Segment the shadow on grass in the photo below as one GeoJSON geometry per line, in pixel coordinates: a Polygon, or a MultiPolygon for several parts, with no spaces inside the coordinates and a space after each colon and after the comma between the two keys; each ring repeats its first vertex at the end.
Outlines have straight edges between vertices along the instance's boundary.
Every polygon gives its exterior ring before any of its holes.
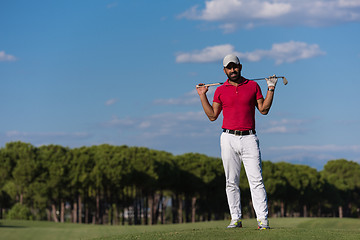
{"type": "Polygon", "coordinates": [[[20,226],[8,225],[4,225],[0,223],[0,229],[3,228],[27,228],[24,226],[20,226]]]}

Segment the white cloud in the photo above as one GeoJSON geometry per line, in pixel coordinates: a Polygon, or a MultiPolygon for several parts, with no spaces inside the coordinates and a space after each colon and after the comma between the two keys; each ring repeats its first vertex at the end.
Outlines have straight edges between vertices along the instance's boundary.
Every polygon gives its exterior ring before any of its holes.
{"type": "Polygon", "coordinates": [[[110,99],[106,101],[105,104],[107,106],[109,106],[115,104],[117,101],[117,99],[110,99]]]}
{"type": "Polygon", "coordinates": [[[234,47],[232,45],[228,44],[223,44],[225,45],[219,45],[207,47],[204,49],[199,51],[195,51],[191,53],[181,53],[177,54],[176,58],[176,62],[178,63],[193,62],[202,63],[209,62],[213,62],[217,61],[223,57],[223,56],[233,52],[234,51],[234,47]]]}
{"type": "Polygon", "coordinates": [[[140,123],[139,128],[147,128],[151,126],[151,122],[149,121],[144,121],[140,123]]]}
{"type": "Polygon", "coordinates": [[[150,115],[143,118],[132,118],[128,117],[122,118],[114,117],[109,121],[102,125],[106,127],[117,128],[122,131],[126,131],[130,129],[136,135],[141,138],[141,137],[154,138],[160,136],[193,136],[194,131],[197,135],[201,135],[204,133],[205,129],[202,128],[204,122],[208,122],[207,118],[202,110],[194,112],[193,111],[187,112],[174,113],[170,112],[150,115]]]}
{"type": "Polygon", "coordinates": [[[358,0],[339,0],[338,3],[340,7],[360,7],[360,1],[358,0]]]}
{"type": "Polygon", "coordinates": [[[15,56],[11,55],[5,53],[5,51],[0,51],[0,61],[15,61],[17,60],[15,56]]]}
{"type": "Polygon", "coordinates": [[[114,8],[118,6],[118,3],[116,2],[111,3],[107,4],[107,8],[110,8],[108,9],[113,8],[114,8]]]}
{"type": "Polygon", "coordinates": [[[267,58],[275,60],[275,64],[281,64],[285,62],[290,63],[303,59],[311,58],[326,54],[320,48],[317,44],[309,44],[302,42],[292,41],[282,43],[273,43],[271,50],[264,50],[258,49],[251,52],[239,52],[235,51],[235,47],[229,44],[207,47],[202,50],[197,50],[190,53],[179,53],[176,58],[176,62],[180,63],[191,62],[196,62],[200,63],[207,62],[213,62],[220,61],[226,55],[230,53],[234,53],[243,61],[255,62],[267,58]]]}
{"type": "Polygon", "coordinates": [[[200,122],[208,120],[202,110],[197,112],[190,112],[174,113],[170,112],[157,114],[149,115],[145,117],[125,117],[121,118],[113,115],[112,119],[102,124],[104,127],[117,129],[123,132],[127,132],[131,129],[132,134],[134,134],[140,138],[142,137],[153,138],[160,136],[172,135],[173,136],[186,135],[191,133],[197,126],[201,126],[200,122]]]}
{"type": "Polygon", "coordinates": [[[159,105],[192,105],[198,103],[199,103],[199,99],[196,97],[190,97],[192,98],[183,99],[179,98],[161,99],[157,99],[153,101],[154,104],[159,105]]]}
{"type": "Polygon", "coordinates": [[[323,55],[326,53],[322,51],[321,51],[318,45],[316,44],[309,45],[309,44],[302,42],[301,42],[289,41],[291,42],[273,44],[272,49],[264,52],[264,56],[267,56],[276,60],[276,64],[280,64],[284,62],[294,62],[298,60],[316,57],[316,56],[323,55]]]}
{"type": "Polygon", "coordinates": [[[35,146],[39,146],[53,144],[58,144],[64,146],[73,146],[78,145],[76,146],[84,145],[84,142],[91,141],[93,134],[86,132],[31,132],[12,130],[14,131],[8,131],[0,134],[0,144],[4,145],[8,142],[17,141],[27,142],[32,144],[35,146]]]}
{"type": "MultiPolygon", "coordinates": [[[[232,23],[227,23],[220,25],[220,28],[223,29],[224,33],[230,33],[235,31],[237,27],[236,24],[232,23]]],[[[252,26],[248,27],[251,28],[251,27],[252,26]]]]}
{"type": "Polygon", "coordinates": [[[193,105],[199,103],[199,98],[196,92],[196,96],[195,94],[195,90],[190,92],[192,94],[186,94],[187,96],[180,97],[178,98],[160,99],[155,99],[153,102],[153,104],[158,105],[193,105]]]}
{"type": "MultiPolygon", "coordinates": [[[[200,104],[200,100],[197,92],[195,89],[185,94],[184,95],[177,98],[161,99],[155,99],[153,102],[153,104],[158,105],[179,105],[183,106],[186,105],[193,105],[200,104]]],[[[213,95],[214,93],[216,88],[209,88],[208,92],[207,93],[209,100],[213,95]]]]}
{"type": "Polygon", "coordinates": [[[273,43],[271,50],[256,50],[252,52],[242,53],[238,53],[239,57],[249,61],[258,61],[265,58],[269,58],[275,60],[276,64],[281,64],[285,62],[290,63],[300,60],[306,59],[315,57],[326,54],[320,48],[317,44],[308,44],[304,42],[290,41],[283,43],[273,43]]]}
{"type": "Polygon", "coordinates": [[[84,132],[76,132],[72,133],[62,132],[29,132],[13,131],[9,131],[5,133],[6,137],[16,138],[33,137],[67,137],[82,138],[87,137],[90,135],[88,133],[84,132]]]}
{"type": "Polygon", "coordinates": [[[273,121],[266,121],[266,123],[261,121],[257,122],[259,123],[259,128],[261,133],[282,133],[286,134],[291,133],[298,133],[306,131],[306,127],[311,120],[297,119],[279,119],[281,120],[273,121]]]}
{"type": "MultiPolygon", "coordinates": [[[[211,0],[205,2],[205,5],[202,9],[198,6],[193,6],[179,17],[194,20],[213,21],[225,23],[237,23],[238,27],[242,27],[268,25],[276,25],[297,26],[301,25],[310,26],[325,26],[347,22],[360,21],[360,0],[304,0],[300,1],[286,0],[254,0],[250,1],[246,0],[211,0]]],[[[225,24],[221,24],[222,28],[225,24]]]]}
{"type": "Polygon", "coordinates": [[[266,129],[263,131],[261,132],[264,133],[288,133],[292,131],[290,130],[289,129],[289,128],[285,126],[272,126],[274,127],[270,127],[266,129]]]}
{"type": "Polygon", "coordinates": [[[132,119],[128,117],[122,118],[118,118],[117,116],[113,116],[112,119],[102,124],[103,126],[108,127],[112,127],[123,126],[127,127],[134,126],[136,124],[134,119],[132,119]]]}

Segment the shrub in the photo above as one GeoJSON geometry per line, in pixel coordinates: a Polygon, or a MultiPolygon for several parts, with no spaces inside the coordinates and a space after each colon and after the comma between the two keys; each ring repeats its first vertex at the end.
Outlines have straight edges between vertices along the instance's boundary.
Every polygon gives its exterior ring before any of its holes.
{"type": "Polygon", "coordinates": [[[26,206],[19,203],[16,203],[9,211],[7,215],[8,220],[9,219],[22,220],[32,220],[33,218],[33,217],[29,208],[26,206]]]}

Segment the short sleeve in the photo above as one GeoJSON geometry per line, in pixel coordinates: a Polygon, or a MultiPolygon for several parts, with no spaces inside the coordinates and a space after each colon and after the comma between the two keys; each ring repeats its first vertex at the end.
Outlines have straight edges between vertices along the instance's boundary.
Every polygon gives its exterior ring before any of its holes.
{"type": "Polygon", "coordinates": [[[257,83],[256,84],[256,100],[263,98],[262,92],[261,89],[257,83]]]}
{"type": "Polygon", "coordinates": [[[217,102],[217,103],[221,104],[220,95],[219,86],[215,91],[214,95],[213,102],[217,102]]]}

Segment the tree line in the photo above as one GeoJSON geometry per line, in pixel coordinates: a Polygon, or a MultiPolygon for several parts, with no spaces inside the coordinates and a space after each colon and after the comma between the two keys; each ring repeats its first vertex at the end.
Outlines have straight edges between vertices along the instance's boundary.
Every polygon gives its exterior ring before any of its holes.
{"type": "MultiPolygon", "coordinates": [[[[106,224],[162,224],[217,220],[229,218],[228,208],[225,191],[225,178],[221,159],[195,153],[176,155],[163,151],[154,150],[142,147],[115,146],[107,144],[72,149],[58,145],[47,145],[36,147],[31,144],[18,141],[7,143],[0,151],[0,218],[29,219],[63,222],[106,224]]],[[[323,170],[319,171],[308,166],[279,162],[263,161],[263,175],[268,197],[270,217],[290,217],[294,216],[307,217],[360,217],[360,164],[343,159],[328,161],[323,170]]],[[[248,184],[244,168],[242,168],[240,184],[244,217],[255,217],[248,184]]]]}

